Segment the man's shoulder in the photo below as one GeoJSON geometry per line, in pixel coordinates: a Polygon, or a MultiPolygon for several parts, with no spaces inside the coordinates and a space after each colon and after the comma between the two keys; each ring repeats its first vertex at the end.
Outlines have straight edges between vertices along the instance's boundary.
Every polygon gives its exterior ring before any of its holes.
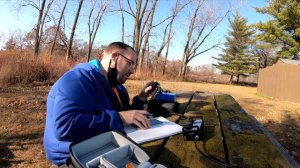
{"type": "Polygon", "coordinates": [[[127,90],[125,86],[121,84],[119,85],[117,85],[118,90],[123,92],[127,93],[127,90]]]}
{"type": "Polygon", "coordinates": [[[76,66],[71,69],[72,72],[72,70],[75,71],[81,70],[86,71],[90,71],[94,68],[93,67],[91,64],[87,63],[80,63],[76,65],[76,66]]]}
{"type": "Polygon", "coordinates": [[[123,84],[119,84],[118,86],[117,84],[117,88],[121,90],[121,89],[125,89],[126,90],[125,86],[123,84]]]}
{"type": "Polygon", "coordinates": [[[63,81],[68,83],[75,80],[77,81],[81,81],[86,82],[90,80],[88,79],[92,80],[97,72],[95,71],[93,66],[87,63],[80,63],[65,73],[59,80],[59,81],[63,81]]]}
{"type": "Polygon", "coordinates": [[[93,76],[97,74],[97,75],[101,75],[101,71],[100,73],[96,68],[96,67],[91,64],[87,63],[80,63],[78,64],[67,72],[68,73],[72,73],[87,74],[93,75],[93,76]]]}

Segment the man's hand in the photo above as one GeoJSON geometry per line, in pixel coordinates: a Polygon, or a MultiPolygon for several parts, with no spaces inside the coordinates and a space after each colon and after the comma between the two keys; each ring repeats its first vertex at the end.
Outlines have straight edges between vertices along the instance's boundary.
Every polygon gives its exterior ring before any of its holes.
{"type": "Polygon", "coordinates": [[[140,100],[145,101],[146,101],[149,96],[156,88],[153,88],[153,85],[156,86],[160,84],[155,80],[155,81],[148,82],[140,92],[139,91],[138,97],[140,100]]]}
{"type": "Polygon", "coordinates": [[[150,114],[147,111],[143,110],[129,110],[127,111],[123,111],[119,112],[120,117],[121,117],[123,124],[134,124],[138,127],[143,129],[147,129],[151,127],[150,123],[147,116],[150,114]]]}

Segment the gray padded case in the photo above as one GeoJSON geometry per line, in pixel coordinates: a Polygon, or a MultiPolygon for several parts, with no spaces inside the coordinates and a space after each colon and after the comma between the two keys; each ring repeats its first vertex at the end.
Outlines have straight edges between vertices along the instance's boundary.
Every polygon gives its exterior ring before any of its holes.
{"type": "Polygon", "coordinates": [[[142,168],[151,167],[149,160],[150,159],[147,153],[140,148],[137,144],[120,133],[114,131],[110,131],[93,137],[78,143],[72,143],[70,146],[70,151],[71,161],[74,167],[80,167],[88,168],[101,167],[105,167],[109,168],[118,167],[125,167],[126,164],[130,162],[134,164],[136,168],[137,167],[142,168]]]}

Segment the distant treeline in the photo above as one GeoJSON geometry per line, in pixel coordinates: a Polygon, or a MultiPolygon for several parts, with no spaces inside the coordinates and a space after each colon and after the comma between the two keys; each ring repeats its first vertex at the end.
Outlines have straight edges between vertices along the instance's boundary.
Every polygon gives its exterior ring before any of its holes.
{"type": "MultiPolygon", "coordinates": [[[[33,8],[32,12],[36,13],[38,17],[36,24],[30,32],[14,31],[9,35],[1,52],[1,60],[7,60],[3,57],[20,58],[27,54],[27,60],[45,57],[35,61],[43,61],[49,69],[41,74],[49,79],[62,73],[54,73],[53,64],[67,60],[72,63],[65,63],[63,71],[67,69],[75,62],[86,61],[99,56],[107,44],[95,45],[95,40],[103,22],[113,15],[118,15],[121,23],[120,31],[115,34],[121,33],[120,40],[132,45],[139,56],[136,68],[136,77],[146,73],[154,77],[162,77],[163,79],[197,81],[216,82],[216,75],[214,67],[210,67],[211,78],[203,77],[208,75],[198,70],[204,67],[199,66],[193,68],[187,65],[195,58],[214,48],[222,46],[223,50],[222,54],[213,57],[219,62],[213,65],[219,69],[221,73],[229,76],[222,81],[228,80],[230,84],[235,80],[238,84],[241,78],[246,78],[258,72],[259,68],[264,68],[274,63],[279,58],[299,59],[300,51],[300,15],[299,11],[300,5],[299,1],[291,0],[273,0],[264,8],[255,8],[257,12],[271,16],[269,20],[252,25],[247,24],[247,20],[233,10],[233,1],[185,0],[164,1],[158,0],[138,0],[134,1],[120,0],[111,1],[107,0],[98,1],[88,0],[71,1],[67,0],[42,0],[38,1],[24,0],[10,2],[19,10],[23,8],[33,8]],[[178,60],[172,61],[168,60],[170,47],[179,28],[183,30],[179,33],[185,32],[184,50],[179,55],[178,60]],[[230,28],[227,33],[225,45],[219,42],[212,44],[207,42],[220,24],[228,16],[234,16],[229,18],[230,28]],[[86,24],[87,29],[88,41],[84,41],[75,36],[79,20],[81,25],[86,24]],[[168,15],[161,17],[161,12],[162,8],[168,15]],[[128,32],[128,28],[133,29],[128,32]]],[[[32,66],[35,65],[42,69],[43,64],[39,62],[35,64],[31,61],[32,66]]],[[[9,82],[23,81],[17,76],[9,82]]],[[[0,74],[5,74],[2,61],[0,74]]],[[[39,76],[31,80],[41,80],[45,77],[39,76]]],[[[6,73],[10,72],[7,67],[6,73]]]]}

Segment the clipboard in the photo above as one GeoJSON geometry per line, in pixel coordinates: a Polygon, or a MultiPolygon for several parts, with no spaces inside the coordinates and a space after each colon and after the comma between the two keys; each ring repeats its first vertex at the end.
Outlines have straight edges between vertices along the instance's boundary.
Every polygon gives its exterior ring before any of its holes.
{"type": "Polygon", "coordinates": [[[157,118],[153,118],[154,125],[153,123],[150,129],[140,129],[131,125],[127,125],[124,127],[124,131],[126,132],[128,137],[138,144],[142,144],[153,141],[163,139],[167,137],[168,137],[182,133],[182,126],[170,121],[163,117],[155,117],[157,118]]]}

